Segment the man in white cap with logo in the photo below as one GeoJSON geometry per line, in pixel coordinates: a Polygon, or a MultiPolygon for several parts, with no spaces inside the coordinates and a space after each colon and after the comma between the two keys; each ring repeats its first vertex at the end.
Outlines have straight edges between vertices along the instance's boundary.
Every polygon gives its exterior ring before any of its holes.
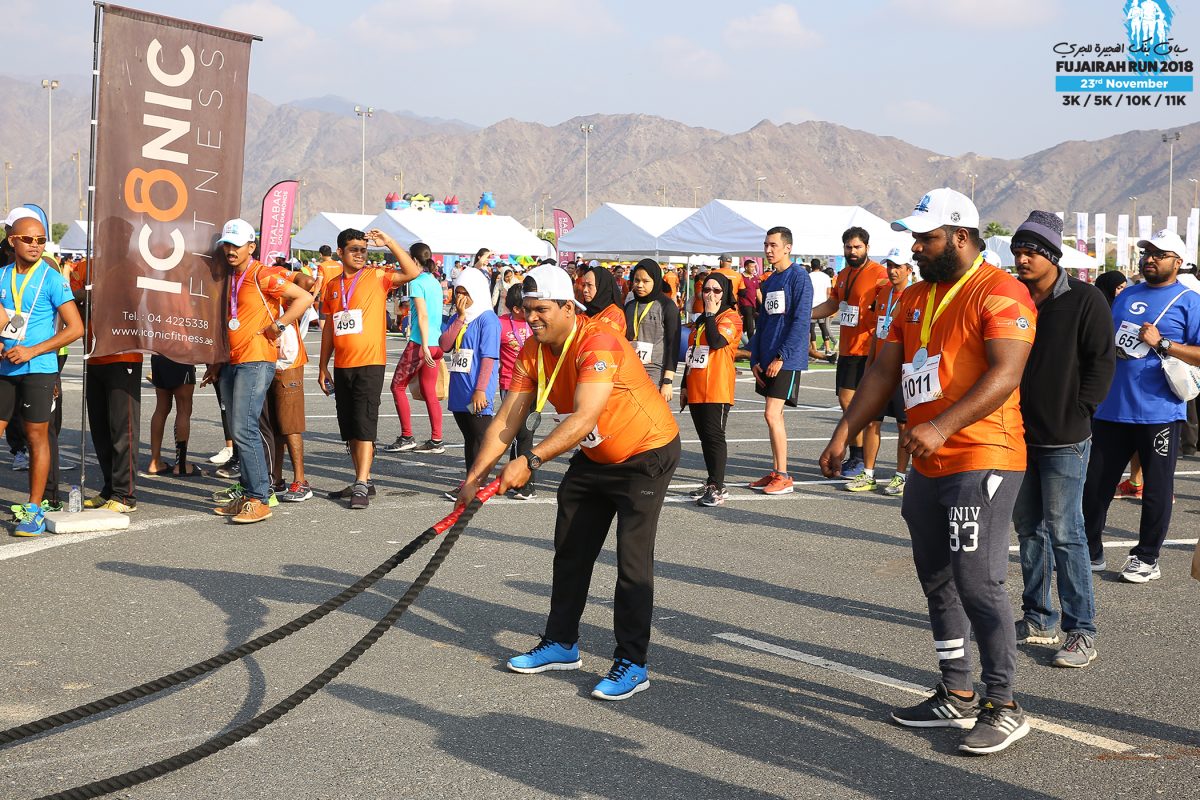
{"type": "Polygon", "coordinates": [[[902,514],[908,526],[917,575],[926,598],[941,678],[932,696],[912,707],[895,710],[890,717],[899,724],[916,728],[949,727],[969,730],[958,749],[973,754],[997,753],[1029,733],[1028,721],[1013,696],[1017,649],[1006,584],[1012,514],[1026,463],[1019,386],[1035,333],[1035,309],[1027,289],[1010,274],[982,260],[978,212],[969,198],[946,187],[926,194],[908,217],[892,223],[893,229],[913,233],[912,251],[923,281],[904,291],[884,341],[819,461],[824,475],[836,475],[849,439],[878,417],[900,383],[909,423],[902,440],[914,463],[903,496],[902,514]],[[986,692],[982,698],[974,690],[969,641],[973,631],[978,646],[986,692]]]}
{"type": "Polygon", "coordinates": [[[532,335],[516,359],[509,393],[485,435],[459,495],[459,505],[466,505],[524,424],[530,432],[537,430],[547,400],[564,419],[528,452],[508,462],[501,475],[500,493],[527,485],[532,469],[577,447],[559,487],[550,611],[542,640],[532,649],[507,661],[510,670],[527,674],[580,668],[579,625],[588,597],[593,568],[613,520],[617,518],[617,582],[613,611],[616,648],[612,667],[591,693],[596,699],[620,701],[649,687],[646,665],[653,606],[653,556],[657,525],[666,492],[680,456],[679,429],[665,399],[645,370],[631,344],[603,320],[580,318],[569,275],[555,265],[533,268],[523,281],[523,304],[532,335]]]}
{"type": "Polygon", "coordinates": [[[1186,417],[1186,402],[1171,389],[1164,370],[1170,358],[1188,365],[1200,365],[1200,296],[1177,281],[1186,247],[1178,235],[1164,229],[1150,239],[1137,242],[1144,252],[1142,273],[1145,280],[1121,291],[1112,307],[1117,362],[1111,388],[1092,419],[1092,450],[1083,497],[1083,510],[1093,572],[1107,568],[1102,540],[1108,509],[1126,464],[1134,453],[1139,454],[1145,478],[1138,541],[1121,568],[1120,579],[1133,583],[1143,583],[1160,578],[1159,555],[1170,525],[1173,504],[1174,478],[1182,424],[1186,417]]]}
{"type": "Polygon", "coordinates": [[[230,271],[226,296],[229,363],[210,365],[202,385],[219,379],[222,400],[226,404],[232,435],[238,451],[242,491],[230,493],[227,503],[214,509],[218,515],[230,517],[235,523],[255,523],[271,517],[269,503],[271,488],[264,436],[260,429],[259,420],[268,391],[274,378],[279,355],[278,340],[288,327],[301,318],[313,301],[312,295],[287,279],[280,271],[265,266],[252,257],[256,233],[250,223],[240,218],[225,223],[218,241],[230,271]],[[286,300],[286,311],[281,313],[281,303],[286,300]]]}

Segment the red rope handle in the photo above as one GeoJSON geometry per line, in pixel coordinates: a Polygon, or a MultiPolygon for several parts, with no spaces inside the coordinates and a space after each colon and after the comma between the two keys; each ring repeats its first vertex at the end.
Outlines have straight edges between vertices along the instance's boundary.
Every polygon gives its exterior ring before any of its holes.
{"type": "MultiPolygon", "coordinates": [[[[442,520],[431,527],[437,535],[442,534],[456,523],[465,509],[465,506],[458,507],[442,520]]],[[[497,478],[490,483],[479,490],[476,495],[476,499],[483,503],[490,499],[499,491],[501,479],[497,478]]]]}

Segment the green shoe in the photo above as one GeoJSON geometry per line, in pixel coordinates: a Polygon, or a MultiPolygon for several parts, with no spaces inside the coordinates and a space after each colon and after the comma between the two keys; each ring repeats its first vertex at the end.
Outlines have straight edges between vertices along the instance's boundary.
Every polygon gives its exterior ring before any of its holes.
{"type": "Polygon", "coordinates": [[[245,492],[243,487],[239,482],[231,485],[224,489],[213,492],[212,498],[215,502],[222,503],[228,503],[235,499],[241,498],[245,496],[245,492]]]}
{"type": "Polygon", "coordinates": [[[905,475],[897,473],[893,475],[892,480],[883,488],[883,494],[890,496],[902,496],[904,492],[906,481],[905,475]]]}
{"type": "Polygon", "coordinates": [[[63,503],[52,503],[47,500],[42,500],[41,507],[43,512],[59,512],[63,511],[65,507],[63,503]]]}
{"type": "Polygon", "coordinates": [[[279,501],[274,491],[273,490],[269,496],[267,504],[268,508],[273,508],[279,506],[279,501]]]}
{"type": "Polygon", "coordinates": [[[845,486],[846,491],[855,492],[873,491],[878,487],[878,483],[874,477],[869,475],[864,471],[848,482],[845,486]]]}

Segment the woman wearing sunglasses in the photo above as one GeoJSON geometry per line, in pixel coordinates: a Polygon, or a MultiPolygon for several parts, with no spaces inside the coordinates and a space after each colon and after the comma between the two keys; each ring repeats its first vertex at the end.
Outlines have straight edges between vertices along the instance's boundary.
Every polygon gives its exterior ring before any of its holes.
{"type": "Polygon", "coordinates": [[[690,336],[680,400],[681,410],[689,407],[701,443],[707,474],[704,487],[691,493],[698,505],[712,507],[723,505],[728,495],[725,485],[727,450],[725,431],[729,411],[734,401],[736,371],[733,363],[742,332],[742,323],[728,277],[711,271],[704,281],[701,291],[703,313],[695,322],[690,336]]]}

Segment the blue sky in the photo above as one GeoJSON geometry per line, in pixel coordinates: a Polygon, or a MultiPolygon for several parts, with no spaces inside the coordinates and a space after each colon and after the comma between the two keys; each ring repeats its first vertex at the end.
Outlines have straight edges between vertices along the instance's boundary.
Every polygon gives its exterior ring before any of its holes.
{"type": "MultiPolygon", "coordinates": [[[[728,132],[744,131],[765,118],[778,123],[823,120],[902,139],[952,156],[970,151],[998,157],[1019,157],[1069,139],[1096,139],[1127,130],[1169,128],[1200,119],[1200,95],[1182,109],[1067,109],[1054,92],[1054,44],[1061,41],[1114,43],[1121,41],[1123,0],[840,0],[836,2],[583,0],[385,0],[378,2],[293,0],[123,0],[136,7],[260,34],[250,72],[251,90],[276,103],[330,94],[373,106],[488,125],[507,118],[552,124],[594,113],[645,113],[728,132]]],[[[90,70],[92,11],[91,0],[5,0],[6,45],[0,49],[0,74],[85,76],[90,70]]],[[[1173,36],[1200,57],[1200,12],[1177,3],[1173,36]]]]}

